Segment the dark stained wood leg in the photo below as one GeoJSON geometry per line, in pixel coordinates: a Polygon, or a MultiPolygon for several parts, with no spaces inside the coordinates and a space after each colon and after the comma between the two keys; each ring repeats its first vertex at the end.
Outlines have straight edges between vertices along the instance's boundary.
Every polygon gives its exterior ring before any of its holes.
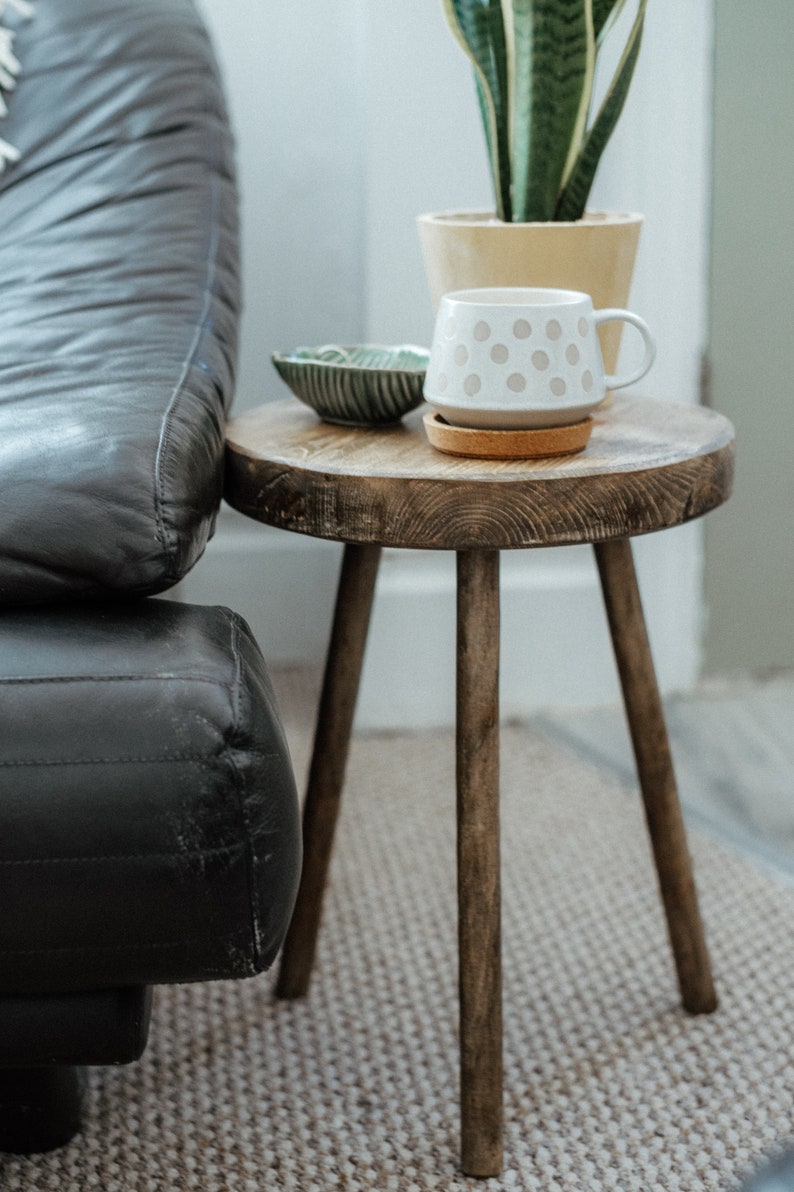
{"type": "Polygon", "coordinates": [[[494,550],[466,550],[457,554],[457,708],[456,751],[461,1089],[462,1168],[466,1175],[484,1177],[498,1175],[502,1166],[502,1095],[503,1077],[500,907],[498,678],[499,674],[499,553],[494,550]]]}
{"type": "Polygon", "coordinates": [[[629,541],[625,539],[594,545],[645,808],[645,810],[684,1008],[694,1014],[712,1012],[717,1003],[681,813],[664,715],[655,675],[629,541]]]}
{"type": "Polygon", "coordinates": [[[380,554],[379,546],[346,545],[338,587],[332,631],[326,662],[303,814],[303,868],[294,912],[284,945],[276,991],[277,998],[296,998],[307,993],[316,947],[324,892],[338,813],[380,554]]]}

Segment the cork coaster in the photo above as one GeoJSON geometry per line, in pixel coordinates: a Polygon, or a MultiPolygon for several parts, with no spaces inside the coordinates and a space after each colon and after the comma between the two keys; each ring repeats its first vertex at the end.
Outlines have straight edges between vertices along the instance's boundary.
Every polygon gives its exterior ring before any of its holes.
{"type": "Polygon", "coordinates": [[[593,423],[590,417],[567,426],[511,430],[456,427],[448,423],[435,411],[424,413],[423,420],[429,441],[438,450],[444,453],[466,457],[498,459],[521,458],[529,459],[577,453],[584,449],[590,437],[593,423]]]}

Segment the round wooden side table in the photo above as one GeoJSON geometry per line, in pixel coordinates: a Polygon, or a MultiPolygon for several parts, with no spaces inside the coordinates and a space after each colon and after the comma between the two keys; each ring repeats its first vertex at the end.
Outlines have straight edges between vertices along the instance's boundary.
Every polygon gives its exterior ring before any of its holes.
{"type": "Polygon", "coordinates": [[[268,404],[231,421],[227,431],[226,500],[241,512],[272,526],[346,543],[320,703],[304,810],[304,869],[295,911],[284,948],[276,993],[285,998],[306,994],[312,966],[381,547],[453,550],[457,553],[456,757],[462,1169],[467,1175],[492,1176],[502,1167],[502,1052],[498,756],[499,556],[500,550],[592,542],[594,546],[683,1005],[691,1013],[710,1013],[716,1000],[681,815],[663,713],[651,657],[629,540],[634,536],[682,524],[720,505],[730,495],[733,467],[733,430],[727,419],[706,409],[642,398],[619,398],[597,415],[590,443],[582,454],[532,461],[483,461],[440,454],[428,443],[418,411],[391,429],[356,429],[326,424],[292,398],[268,404]]]}

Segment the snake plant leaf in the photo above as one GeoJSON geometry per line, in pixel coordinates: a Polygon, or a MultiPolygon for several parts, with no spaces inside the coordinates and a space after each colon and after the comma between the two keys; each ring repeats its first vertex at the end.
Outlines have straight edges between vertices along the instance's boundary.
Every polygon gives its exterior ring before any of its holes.
{"type": "Polygon", "coordinates": [[[592,0],[565,0],[502,0],[508,67],[510,155],[511,160],[513,220],[552,220],[564,177],[586,119],[595,58],[592,0]]]}
{"type": "Polygon", "coordinates": [[[638,55],[647,0],[637,0],[637,14],[619,64],[597,116],[590,123],[597,56],[606,37],[626,7],[626,0],[441,0],[452,33],[472,63],[490,162],[498,215],[504,221],[538,221],[580,219],[599,161],[623,108],[638,55]]]}
{"type": "Polygon", "coordinates": [[[444,12],[453,34],[472,62],[496,191],[498,213],[501,219],[510,220],[510,192],[507,138],[508,119],[507,112],[507,69],[500,0],[442,0],[444,12]]]}
{"type": "Polygon", "coordinates": [[[479,75],[475,70],[475,82],[482,122],[485,133],[488,152],[492,167],[491,171],[498,219],[510,223],[512,216],[509,153],[508,147],[506,121],[499,121],[496,126],[498,142],[495,149],[491,143],[492,132],[489,114],[489,102],[479,75]]]}
{"type": "Polygon", "coordinates": [[[626,0],[592,0],[594,30],[597,44],[601,42],[624,8],[626,0]]]}
{"type": "Polygon", "coordinates": [[[600,158],[623,109],[639,53],[647,0],[640,0],[638,10],[622,56],[607,91],[595,121],[586,136],[581,150],[563,188],[554,218],[558,220],[576,220],[581,218],[600,158]]]}
{"type": "Polygon", "coordinates": [[[496,118],[497,144],[494,151],[490,143],[490,127],[487,118],[487,104],[479,78],[475,73],[478,96],[491,160],[497,163],[498,173],[493,173],[498,217],[506,222],[512,219],[510,159],[509,154],[507,109],[508,103],[507,62],[501,0],[487,0],[487,14],[483,19],[487,28],[487,34],[490,45],[493,74],[492,90],[496,118]]]}

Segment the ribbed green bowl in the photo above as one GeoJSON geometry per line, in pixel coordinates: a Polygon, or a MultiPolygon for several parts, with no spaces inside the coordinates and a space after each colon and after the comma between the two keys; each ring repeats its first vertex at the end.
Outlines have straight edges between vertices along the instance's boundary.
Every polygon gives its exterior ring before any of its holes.
{"type": "Polygon", "coordinates": [[[381,426],[397,422],[404,414],[420,405],[423,400],[422,390],[430,351],[411,345],[388,346],[372,345],[326,345],[315,348],[299,348],[288,354],[275,353],[271,359],[279,374],[300,400],[312,408],[324,421],[353,426],[381,426]]]}

